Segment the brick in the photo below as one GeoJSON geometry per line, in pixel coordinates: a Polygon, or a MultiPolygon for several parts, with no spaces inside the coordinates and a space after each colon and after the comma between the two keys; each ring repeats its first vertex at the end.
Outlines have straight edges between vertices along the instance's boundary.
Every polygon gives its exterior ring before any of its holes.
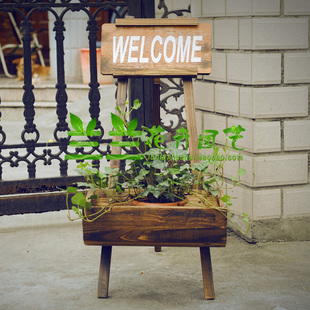
{"type": "Polygon", "coordinates": [[[252,54],[252,84],[281,84],[281,53],[275,54],[252,54]]]}
{"type": "Polygon", "coordinates": [[[236,19],[215,19],[214,24],[214,47],[218,49],[238,49],[238,20],[236,19]]]}
{"type": "Polygon", "coordinates": [[[191,1],[191,17],[201,17],[202,11],[202,5],[201,0],[194,0],[196,1],[191,1]]]}
{"type": "Polygon", "coordinates": [[[250,89],[246,88],[241,88],[242,97],[240,95],[240,115],[248,117],[259,118],[291,117],[306,116],[308,115],[308,87],[300,86],[302,87],[281,87],[259,88],[252,89],[253,102],[250,102],[250,89]]]}
{"type": "Polygon", "coordinates": [[[233,86],[224,85],[220,84],[216,84],[215,87],[215,110],[216,112],[220,112],[226,114],[234,115],[238,116],[239,114],[239,87],[233,86]]]}
{"type": "Polygon", "coordinates": [[[244,84],[251,84],[251,65],[252,59],[251,54],[241,53],[231,53],[227,54],[227,80],[228,82],[244,84]]]}
{"type": "Polygon", "coordinates": [[[210,75],[206,76],[205,77],[206,80],[209,80],[226,82],[226,53],[223,53],[215,52],[213,53],[212,54],[212,71],[210,75]]]}
{"type": "Polygon", "coordinates": [[[250,16],[251,14],[251,1],[247,0],[228,0],[230,1],[226,1],[226,16],[250,16]]]}
{"type": "MultiPolygon", "coordinates": [[[[202,16],[205,17],[212,17],[225,16],[225,0],[202,0],[202,16]]],[[[197,0],[192,0],[191,3],[195,2],[197,0]]]]}
{"type": "Polygon", "coordinates": [[[215,140],[216,143],[224,144],[226,140],[225,138],[226,136],[223,132],[223,130],[227,128],[226,117],[214,114],[208,113],[204,113],[203,120],[203,130],[216,130],[219,132],[215,140]]]}
{"type": "Polygon", "coordinates": [[[284,188],[283,191],[283,213],[284,217],[299,216],[310,215],[310,189],[309,185],[305,185],[307,186],[301,186],[289,188],[284,188]]]}
{"type": "Polygon", "coordinates": [[[253,88],[249,87],[240,87],[240,116],[252,118],[254,117],[253,114],[253,88]]]}
{"type": "Polygon", "coordinates": [[[237,158],[238,158],[239,153],[236,151],[231,150],[228,156],[230,156],[227,160],[224,165],[223,173],[224,177],[231,179],[231,177],[238,177],[239,161],[237,158]],[[234,159],[236,160],[233,160],[234,159]]]}
{"type": "Polygon", "coordinates": [[[295,184],[302,184],[307,183],[308,158],[308,154],[301,154],[297,155],[288,155],[259,157],[253,158],[253,187],[266,186],[280,185],[295,184]]]}
{"type": "Polygon", "coordinates": [[[310,81],[310,52],[305,52],[307,53],[285,53],[284,56],[284,82],[287,83],[309,83],[310,81]]]}
{"type": "Polygon", "coordinates": [[[281,151],[281,133],[280,122],[254,122],[253,127],[253,153],[270,152],[274,152],[281,151]]]}
{"type": "Polygon", "coordinates": [[[253,193],[253,220],[268,219],[275,218],[279,218],[281,215],[281,190],[279,189],[270,189],[272,190],[266,189],[268,190],[254,190],[253,193]]]}
{"type": "Polygon", "coordinates": [[[195,103],[195,107],[198,108],[209,111],[214,111],[215,107],[214,100],[214,83],[198,82],[197,81],[193,83],[194,93],[195,103]]]}
{"type": "Polygon", "coordinates": [[[253,156],[243,155],[243,159],[244,160],[240,161],[240,168],[245,169],[245,172],[243,176],[240,176],[240,181],[241,183],[249,186],[253,186],[253,156]]]}
{"type": "Polygon", "coordinates": [[[257,16],[280,15],[280,0],[252,0],[252,15],[257,16]]]}
{"type": "Polygon", "coordinates": [[[250,189],[242,187],[235,187],[231,189],[228,184],[227,194],[231,196],[231,200],[233,203],[231,207],[231,209],[232,213],[237,214],[242,216],[244,212],[245,213],[248,214],[249,217],[252,218],[252,209],[253,191],[250,189]]]}
{"type": "Polygon", "coordinates": [[[267,49],[291,49],[308,48],[308,19],[302,18],[303,19],[289,18],[261,18],[257,19],[253,18],[252,21],[252,49],[256,50],[267,49]]]}
{"type": "Polygon", "coordinates": [[[285,121],[284,124],[284,150],[288,151],[293,150],[309,150],[310,148],[310,120],[295,120],[293,121],[285,121]]]}
{"type": "Polygon", "coordinates": [[[309,0],[284,0],[284,15],[310,15],[310,4],[309,0]]]}
{"type": "Polygon", "coordinates": [[[244,151],[252,152],[253,148],[253,121],[251,120],[247,120],[236,118],[229,118],[228,121],[228,127],[241,125],[241,126],[246,130],[240,134],[243,135],[243,138],[240,138],[236,141],[235,146],[238,149],[244,149],[244,151]]]}
{"type": "Polygon", "coordinates": [[[239,22],[239,48],[242,49],[251,50],[252,48],[252,20],[250,19],[240,19],[239,22]]]}

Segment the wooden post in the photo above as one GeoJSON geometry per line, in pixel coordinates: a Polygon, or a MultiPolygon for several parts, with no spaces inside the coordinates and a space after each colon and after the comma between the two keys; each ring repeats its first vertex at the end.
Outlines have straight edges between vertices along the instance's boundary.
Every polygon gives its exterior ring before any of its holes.
{"type": "Polygon", "coordinates": [[[99,272],[98,287],[98,298],[107,298],[108,296],[109,281],[110,271],[111,262],[112,246],[102,246],[100,264],[99,272]]]}
{"type": "MultiPolygon", "coordinates": [[[[125,105],[127,96],[127,92],[128,78],[119,78],[118,81],[117,98],[116,105],[120,107],[122,112],[124,113],[125,109],[125,105]]],[[[120,164],[119,160],[111,160],[110,165],[111,169],[118,168],[120,164]]],[[[111,154],[121,154],[121,148],[119,147],[112,147],[111,154]]],[[[113,136],[113,142],[118,141],[122,141],[122,136],[113,136]]],[[[114,113],[119,116],[120,116],[119,112],[117,111],[114,113]]]]}
{"type": "Polygon", "coordinates": [[[207,299],[211,299],[211,300],[215,298],[215,294],[213,280],[212,264],[211,261],[210,248],[208,247],[200,247],[201,264],[202,268],[202,272],[204,288],[204,298],[207,299]]]}
{"type": "Polygon", "coordinates": [[[184,94],[185,108],[187,128],[189,131],[190,138],[189,139],[189,145],[190,155],[194,156],[194,159],[192,159],[191,163],[198,162],[199,160],[198,140],[197,129],[196,116],[195,112],[194,95],[193,89],[192,78],[190,77],[184,77],[183,80],[184,94]]]}

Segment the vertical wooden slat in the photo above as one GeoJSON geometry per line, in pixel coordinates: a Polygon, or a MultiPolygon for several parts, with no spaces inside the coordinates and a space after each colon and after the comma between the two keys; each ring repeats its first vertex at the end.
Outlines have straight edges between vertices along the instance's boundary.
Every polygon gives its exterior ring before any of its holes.
{"type": "Polygon", "coordinates": [[[213,299],[215,298],[215,294],[213,280],[212,264],[211,261],[210,247],[200,247],[200,255],[201,259],[202,273],[204,288],[204,295],[205,299],[213,299]]]}
{"type": "Polygon", "coordinates": [[[112,246],[102,246],[100,264],[99,272],[98,287],[98,298],[107,298],[108,296],[109,281],[110,271],[111,262],[112,246]]]}
{"type": "MultiPolygon", "coordinates": [[[[126,78],[119,78],[118,81],[117,98],[116,105],[120,107],[122,112],[124,113],[125,109],[125,105],[127,96],[127,91],[128,79],[126,78]]],[[[110,165],[111,169],[118,168],[119,168],[120,162],[119,160],[111,160],[110,165]]],[[[112,147],[111,153],[114,154],[121,154],[121,148],[119,147],[112,147]]],[[[113,136],[113,142],[118,141],[122,141],[122,136],[113,136]]],[[[120,116],[120,113],[116,110],[115,114],[119,116],[120,116]]]]}
{"type": "Polygon", "coordinates": [[[190,138],[189,139],[189,146],[190,154],[195,157],[191,162],[193,163],[199,161],[198,139],[197,128],[195,109],[194,96],[192,80],[192,78],[186,77],[183,78],[184,96],[185,106],[186,118],[187,128],[189,131],[190,138]]]}

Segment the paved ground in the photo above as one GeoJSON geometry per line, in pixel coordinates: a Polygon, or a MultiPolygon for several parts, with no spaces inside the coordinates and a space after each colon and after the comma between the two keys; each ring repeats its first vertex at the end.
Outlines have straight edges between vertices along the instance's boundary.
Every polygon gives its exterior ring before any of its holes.
{"type": "Polygon", "coordinates": [[[175,248],[167,247],[160,253],[155,253],[152,247],[113,247],[109,299],[97,299],[96,294],[100,251],[99,247],[83,246],[81,223],[67,222],[65,211],[34,215],[0,216],[0,309],[18,310],[23,309],[93,309],[127,309],[195,309],[282,310],[310,309],[310,242],[273,243],[253,245],[245,242],[234,236],[229,236],[227,248],[212,248],[211,252],[213,264],[216,299],[210,302],[203,299],[203,288],[200,265],[199,250],[195,248],[175,248]]]}

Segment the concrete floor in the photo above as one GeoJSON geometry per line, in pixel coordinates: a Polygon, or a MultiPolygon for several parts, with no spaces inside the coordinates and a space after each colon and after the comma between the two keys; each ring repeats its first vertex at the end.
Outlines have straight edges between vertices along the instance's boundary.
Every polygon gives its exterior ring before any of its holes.
{"type": "Polygon", "coordinates": [[[82,239],[81,222],[68,222],[64,211],[32,215],[0,216],[0,309],[10,310],[31,309],[93,309],[191,309],[282,310],[310,309],[310,242],[273,243],[263,244],[249,244],[233,235],[229,236],[227,248],[211,248],[216,299],[204,301],[199,252],[198,248],[180,248],[164,247],[162,253],[155,253],[152,247],[113,247],[109,299],[98,299],[96,295],[100,251],[100,247],[84,246],[82,239]]]}

